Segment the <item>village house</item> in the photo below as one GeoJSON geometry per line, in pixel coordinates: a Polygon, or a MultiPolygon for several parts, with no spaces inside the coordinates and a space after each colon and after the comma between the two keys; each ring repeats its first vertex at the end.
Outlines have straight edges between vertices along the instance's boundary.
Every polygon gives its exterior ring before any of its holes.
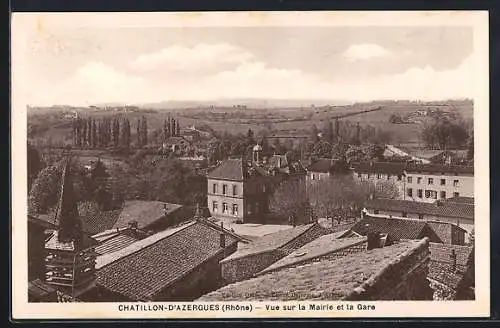
{"type": "Polygon", "coordinates": [[[339,258],[351,254],[367,250],[368,244],[368,238],[364,236],[348,238],[340,238],[343,232],[338,233],[334,233],[322,236],[314,240],[298,249],[256,274],[256,276],[283,269],[320,261],[325,260],[329,260],[339,258]]]}
{"type": "Polygon", "coordinates": [[[466,231],[466,240],[468,240],[468,236],[472,231],[474,227],[474,204],[443,201],[437,201],[434,203],[424,203],[405,200],[383,199],[372,199],[365,202],[364,207],[365,212],[371,216],[391,218],[410,218],[425,221],[433,221],[449,223],[458,226],[466,231]]]}
{"type": "Polygon", "coordinates": [[[268,234],[240,247],[235,253],[221,261],[222,277],[226,284],[250,278],[255,274],[297,249],[324,234],[326,232],[316,223],[312,224],[304,225],[268,234]]]}
{"type": "Polygon", "coordinates": [[[383,243],[389,245],[395,242],[408,239],[415,240],[427,237],[431,242],[464,245],[466,232],[467,231],[451,223],[435,222],[428,222],[423,220],[403,218],[392,218],[367,215],[363,215],[363,218],[350,228],[342,237],[366,236],[370,233],[378,233],[384,236],[383,243]]]}
{"type": "Polygon", "coordinates": [[[402,199],[407,200],[412,200],[420,202],[433,202],[438,199],[445,199],[455,197],[474,197],[474,166],[438,165],[422,165],[410,164],[405,167],[405,179],[404,184],[405,192],[402,199]]]}
{"type": "Polygon", "coordinates": [[[97,283],[99,298],[95,301],[190,301],[206,293],[222,286],[220,261],[236,251],[238,242],[244,240],[228,230],[202,219],[197,219],[178,227],[160,232],[132,244],[115,252],[104,255],[97,259],[97,283]]]}
{"type": "Polygon", "coordinates": [[[357,252],[338,258],[326,259],[293,267],[287,267],[225,286],[198,299],[198,301],[290,301],[294,300],[299,301],[308,300],[321,301],[344,300],[349,301],[372,300],[432,300],[432,290],[427,279],[429,258],[429,240],[426,238],[418,241],[403,241],[386,247],[357,252]]]}
{"type": "Polygon", "coordinates": [[[271,193],[271,189],[275,181],[266,169],[262,168],[262,146],[256,145],[253,150],[253,156],[251,165],[241,158],[230,158],[224,161],[217,167],[208,173],[207,178],[208,182],[207,199],[208,205],[211,215],[217,217],[227,217],[243,221],[249,218],[256,218],[261,219],[269,213],[269,200],[271,193]]]}
{"type": "Polygon", "coordinates": [[[434,300],[472,300],[475,298],[474,291],[474,248],[472,247],[453,245],[447,245],[435,243],[430,243],[430,248],[431,260],[429,266],[429,271],[428,278],[431,287],[434,291],[434,300]]]}
{"type": "Polygon", "coordinates": [[[359,180],[368,180],[376,183],[379,181],[391,181],[397,186],[400,193],[400,199],[418,202],[434,202],[434,200],[461,197],[474,197],[474,168],[470,166],[442,165],[405,163],[382,162],[369,162],[365,163],[356,163],[352,165],[354,177],[359,180]]]}
{"type": "Polygon", "coordinates": [[[313,183],[317,181],[326,179],[334,175],[338,171],[342,170],[342,165],[339,161],[332,159],[321,158],[319,159],[315,159],[311,161],[311,163],[307,166],[307,170],[306,181],[308,184],[313,183]]]}

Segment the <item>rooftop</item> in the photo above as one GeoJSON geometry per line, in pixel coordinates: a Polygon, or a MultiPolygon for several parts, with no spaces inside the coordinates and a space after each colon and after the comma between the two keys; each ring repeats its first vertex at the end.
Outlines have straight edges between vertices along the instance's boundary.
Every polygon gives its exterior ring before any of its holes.
{"type": "MultiPolygon", "coordinates": [[[[220,231],[202,222],[196,221],[182,227],[178,230],[146,246],[140,248],[136,251],[120,258],[100,268],[97,272],[97,283],[106,289],[136,301],[145,301],[153,299],[155,295],[163,290],[173,283],[180,279],[206,261],[223,251],[220,245],[220,231]]],[[[226,247],[237,242],[236,238],[226,233],[225,243],[226,247]]]]}
{"type": "Polygon", "coordinates": [[[377,173],[395,175],[401,175],[404,173],[405,163],[385,162],[361,162],[359,163],[353,163],[352,166],[353,170],[358,173],[377,173]]]}
{"type": "Polygon", "coordinates": [[[259,275],[278,270],[287,267],[294,266],[307,261],[332,253],[336,252],[355,245],[361,244],[367,241],[367,237],[358,237],[337,239],[341,235],[338,233],[334,233],[332,234],[324,235],[296,250],[287,256],[276,262],[259,273],[257,274],[259,275]]]}
{"type": "Polygon", "coordinates": [[[439,203],[428,203],[405,200],[389,199],[372,199],[365,202],[365,207],[369,209],[373,209],[412,213],[426,215],[431,215],[439,217],[448,217],[455,218],[474,219],[474,205],[466,203],[457,203],[442,201],[439,203]]]}
{"type": "Polygon", "coordinates": [[[434,243],[429,243],[430,253],[430,257],[429,272],[428,277],[445,285],[452,289],[456,289],[462,280],[469,266],[473,258],[473,247],[434,243]],[[453,271],[452,264],[452,251],[454,251],[456,255],[456,269],[453,271]]]}
{"type": "Polygon", "coordinates": [[[296,267],[284,269],[266,274],[247,280],[228,285],[218,290],[201,297],[198,301],[238,301],[242,300],[251,301],[279,301],[302,300],[340,300],[351,294],[353,290],[374,277],[381,274],[382,270],[394,262],[423,247],[422,241],[405,241],[394,245],[349,255],[335,260],[325,260],[296,267]]]}
{"type": "Polygon", "coordinates": [[[411,173],[428,173],[443,174],[448,173],[474,175],[474,167],[472,166],[453,165],[431,164],[407,164],[404,171],[411,173]]]}
{"type": "Polygon", "coordinates": [[[258,254],[278,249],[284,246],[288,243],[295,239],[308,230],[314,226],[314,224],[310,224],[306,225],[303,225],[284,230],[279,231],[274,233],[268,234],[253,241],[249,243],[244,245],[234,253],[225,259],[223,260],[226,261],[244,257],[249,255],[258,254]]]}
{"type": "Polygon", "coordinates": [[[244,164],[242,158],[231,158],[224,161],[217,167],[215,169],[208,173],[208,178],[241,181],[246,177],[246,173],[244,169],[244,164]]]}
{"type": "Polygon", "coordinates": [[[171,214],[182,207],[182,205],[166,203],[157,201],[129,200],[131,201],[126,201],[118,218],[111,228],[119,228],[127,226],[130,221],[137,221],[139,227],[142,228],[146,227],[154,223],[161,218],[171,214]],[[166,205],[166,211],[164,208],[166,205]]]}
{"type": "Polygon", "coordinates": [[[101,255],[115,252],[128,246],[140,240],[141,239],[125,231],[117,234],[113,237],[107,239],[97,246],[95,250],[98,255],[101,255]]]}
{"type": "Polygon", "coordinates": [[[400,219],[366,216],[358,222],[350,229],[360,235],[365,236],[370,232],[374,232],[387,233],[393,240],[408,239],[421,239],[427,225],[425,221],[421,220],[407,219],[400,219]]]}
{"type": "Polygon", "coordinates": [[[461,204],[465,204],[474,205],[474,197],[466,197],[460,196],[458,197],[453,197],[443,200],[443,202],[456,204],[455,203],[461,204]]]}

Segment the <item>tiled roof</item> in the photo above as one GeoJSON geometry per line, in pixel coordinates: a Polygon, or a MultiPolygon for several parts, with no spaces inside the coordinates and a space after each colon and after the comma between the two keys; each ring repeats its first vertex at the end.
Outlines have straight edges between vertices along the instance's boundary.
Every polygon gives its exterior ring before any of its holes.
{"type": "Polygon", "coordinates": [[[446,152],[445,151],[439,150],[424,150],[418,149],[420,150],[408,150],[407,153],[411,156],[412,156],[423,159],[428,159],[428,160],[436,157],[437,156],[441,155],[446,152]]]}
{"type": "Polygon", "coordinates": [[[115,228],[119,228],[127,226],[130,221],[137,221],[139,228],[144,228],[154,223],[158,220],[174,212],[183,206],[176,204],[165,203],[158,201],[129,200],[131,201],[126,201],[120,214],[116,222],[112,227],[115,228]],[[164,205],[167,205],[167,211],[164,210],[164,205]]]}
{"type": "Polygon", "coordinates": [[[428,225],[444,243],[451,243],[452,234],[453,230],[462,232],[464,235],[466,232],[466,230],[452,223],[447,222],[433,221],[427,221],[426,219],[426,221],[428,225]]]}
{"type": "Polygon", "coordinates": [[[372,199],[365,202],[365,207],[369,209],[373,209],[412,213],[416,214],[431,215],[439,217],[456,218],[474,219],[474,205],[463,203],[456,203],[442,202],[438,205],[437,203],[427,203],[404,200],[388,199],[372,199]]]}
{"type": "Polygon", "coordinates": [[[418,220],[375,217],[365,215],[365,217],[354,225],[351,230],[365,237],[370,232],[387,233],[391,238],[396,240],[405,239],[421,239],[427,225],[425,221],[418,220]]]}
{"type": "MultiPolygon", "coordinates": [[[[144,301],[153,299],[155,295],[196,268],[207,260],[219,254],[222,250],[220,246],[220,231],[200,222],[195,222],[164,238],[127,256],[113,262],[103,267],[97,271],[97,281],[100,286],[133,300],[144,301]]],[[[225,245],[229,246],[237,242],[236,238],[226,234],[225,245]]]]}
{"type": "Polygon", "coordinates": [[[357,287],[389,265],[395,258],[420,246],[420,241],[405,241],[394,245],[353,254],[334,260],[325,260],[292,268],[287,268],[266,274],[247,280],[228,285],[216,291],[205,295],[197,300],[202,301],[279,301],[302,300],[339,300],[348,295],[357,287]]]}
{"type": "Polygon", "coordinates": [[[108,239],[95,248],[96,253],[100,255],[117,251],[126,247],[133,243],[138,241],[139,239],[132,236],[124,233],[120,233],[114,237],[108,239]]]}
{"type": "Polygon", "coordinates": [[[363,243],[368,239],[365,237],[358,237],[338,239],[339,235],[337,232],[332,234],[324,235],[296,250],[287,256],[276,262],[259,273],[257,274],[260,275],[269,272],[296,265],[328,254],[333,253],[352,246],[363,243]]]}
{"type": "Polygon", "coordinates": [[[445,165],[437,164],[410,164],[410,163],[406,165],[405,172],[416,173],[424,172],[431,173],[439,173],[437,174],[446,173],[469,174],[474,174],[474,166],[445,165]]]}
{"type": "Polygon", "coordinates": [[[228,257],[223,261],[227,261],[255,254],[259,254],[281,248],[307,231],[312,228],[315,224],[309,224],[307,225],[303,225],[269,234],[259,238],[241,247],[239,250],[228,257]]]}
{"type": "Polygon", "coordinates": [[[456,203],[463,204],[467,204],[474,205],[474,197],[466,197],[461,196],[457,197],[453,197],[442,200],[442,202],[451,203],[455,204],[456,203]]]}
{"type": "Polygon", "coordinates": [[[404,173],[405,163],[385,162],[362,162],[360,163],[354,163],[351,165],[353,169],[356,173],[375,173],[395,175],[401,175],[404,173]]]}
{"type": "Polygon", "coordinates": [[[217,167],[215,169],[208,173],[208,178],[216,179],[220,179],[240,181],[244,179],[246,175],[244,171],[244,165],[243,160],[239,158],[235,159],[230,158],[224,161],[217,167]]]}
{"type": "Polygon", "coordinates": [[[473,255],[473,247],[433,243],[429,244],[431,260],[429,266],[429,272],[428,277],[445,285],[454,290],[455,290],[463,279],[464,275],[467,270],[473,255]],[[456,256],[456,270],[453,270],[452,265],[452,258],[451,256],[454,249],[456,256]]]}

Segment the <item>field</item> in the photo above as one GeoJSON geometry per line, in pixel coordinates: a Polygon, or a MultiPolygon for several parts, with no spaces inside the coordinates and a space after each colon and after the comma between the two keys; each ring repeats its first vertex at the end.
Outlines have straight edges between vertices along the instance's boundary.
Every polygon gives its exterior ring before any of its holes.
{"type": "Polygon", "coordinates": [[[391,133],[394,144],[418,144],[420,132],[424,124],[389,124],[389,119],[392,114],[405,115],[420,110],[436,108],[450,112],[456,112],[466,119],[471,119],[473,114],[473,106],[471,101],[454,101],[445,103],[390,102],[384,103],[365,103],[342,106],[304,107],[286,108],[260,108],[204,107],[177,109],[154,109],[134,111],[92,109],[88,108],[67,110],[63,107],[59,108],[38,109],[28,111],[28,125],[29,137],[35,144],[40,140],[57,145],[67,144],[71,142],[71,124],[73,111],[78,111],[80,116],[91,116],[97,118],[115,115],[128,117],[132,125],[132,134],[135,135],[135,128],[137,119],[143,116],[147,117],[149,131],[162,128],[163,120],[170,115],[180,121],[181,129],[191,126],[208,126],[218,132],[226,131],[233,134],[244,133],[251,129],[258,134],[260,130],[267,129],[276,135],[308,135],[314,123],[320,130],[327,121],[339,116],[382,106],[382,110],[350,116],[344,119],[354,123],[358,122],[362,125],[370,125],[376,128],[384,130],[391,133]]]}

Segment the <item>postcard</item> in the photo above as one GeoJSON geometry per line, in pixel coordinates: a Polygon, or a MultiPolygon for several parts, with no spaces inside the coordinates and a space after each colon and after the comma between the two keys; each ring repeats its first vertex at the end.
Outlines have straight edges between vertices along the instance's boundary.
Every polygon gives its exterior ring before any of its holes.
{"type": "Polygon", "coordinates": [[[489,116],[488,13],[484,11],[351,11],[314,11],[306,12],[55,13],[13,13],[11,34],[12,162],[12,319],[132,319],[468,317],[488,317],[490,312],[489,240],[489,116]]]}

